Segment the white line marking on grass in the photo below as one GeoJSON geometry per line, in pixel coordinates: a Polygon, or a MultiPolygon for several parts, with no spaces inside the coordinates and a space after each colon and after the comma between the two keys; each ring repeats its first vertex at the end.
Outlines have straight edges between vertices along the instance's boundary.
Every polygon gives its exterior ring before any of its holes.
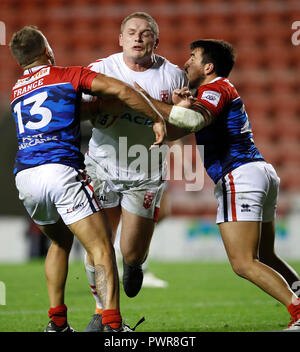
{"type": "MultiPolygon", "coordinates": [[[[221,302],[199,302],[195,303],[183,302],[178,303],[179,306],[184,307],[216,307],[216,306],[220,307],[225,306],[223,307],[230,306],[241,306],[245,304],[245,302],[229,301],[221,302]]],[[[24,315],[39,314],[43,314],[47,313],[47,309],[43,310],[29,310],[7,311],[0,311],[0,316],[4,315],[24,315]]],[[[256,300],[248,304],[255,306],[273,305],[277,303],[274,301],[256,300]]],[[[143,309],[143,306],[135,305],[131,307],[124,305],[126,311],[134,311],[143,309]]],[[[85,308],[71,308],[67,310],[70,312],[89,312],[92,310],[85,308]]],[[[162,308],[174,307],[174,304],[165,304],[159,307],[162,308]]],[[[152,307],[153,309],[157,308],[157,304],[153,304],[152,307]]],[[[148,307],[149,309],[149,304],[148,307]]],[[[151,304],[150,307],[151,309],[151,304]]]]}
{"type": "MultiPolygon", "coordinates": [[[[195,303],[187,302],[183,302],[168,304],[159,305],[159,307],[162,308],[168,308],[176,306],[185,307],[214,307],[219,306],[217,307],[236,306],[244,306],[245,304],[244,302],[240,301],[241,302],[233,301],[229,301],[217,302],[214,301],[210,302],[199,302],[195,303]]],[[[276,305],[277,303],[276,301],[272,301],[256,300],[254,301],[246,303],[249,305],[257,306],[272,305],[276,305]]],[[[139,310],[144,308],[144,306],[140,306],[136,305],[130,307],[123,304],[123,310],[125,306],[126,311],[135,310],[139,310]]],[[[147,304],[147,308],[155,309],[158,305],[156,304],[147,304]]]]}
{"type": "MultiPolygon", "coordinates": [[[[39,314],[43,314],[47,313],[47,309],[43,310],[27,310],[9,311],[0,312],[0,316],[5,315],[26,315],[39,314]]],[[[90,310],[88,309],[77,308],[73,308],[69,309],[68,307],[68,312],[90,312],[90,310]]]]}

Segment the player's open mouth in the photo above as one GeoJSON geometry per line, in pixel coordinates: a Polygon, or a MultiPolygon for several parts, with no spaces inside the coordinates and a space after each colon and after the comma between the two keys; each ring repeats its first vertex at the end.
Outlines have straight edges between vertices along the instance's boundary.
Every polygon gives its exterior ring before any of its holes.
{"type": "Polygon", "coordinates": [[[143,47],[139,46],[134,46],[133,49],[139,51],[143,50],[143,47]]]}

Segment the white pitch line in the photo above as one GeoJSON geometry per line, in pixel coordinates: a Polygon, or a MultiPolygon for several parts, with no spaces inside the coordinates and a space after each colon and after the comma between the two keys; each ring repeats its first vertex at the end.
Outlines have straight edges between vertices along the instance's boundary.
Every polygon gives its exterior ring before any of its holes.
{"type": "MultiPolygon", "coordinates": [[[[42,314],[46,313],[47,315],[47,309],[43,310],[27,310],[11,311],[1,312],[0,310],[0,316],[3,315],[25,315],[38,314],[42,314]]],[[[93,310],[91,310],[78,308],[74,308],[70,309],[68,307],[68,312],[77,312],[84,311],[88,312],[93,310]]]]}
{"type": "MultiPolygon", "coordinates": [[[[212,307],[216,306],[220,307],[225,306],[223,307],[230,306],[240,306],[246,304],[240,300],[239,302],[235,301],[225,301],[223,302],[199,302],[195,303],[183,302],[179,302],[177,305],[181,307],[212,307]]],[[[0,316],[5,315],[18,315],[23,314],[21,315],[42,314],[47,313],[47,310],[29,310],[7,311],[2,312],[0,307],[0,316]]],[[[257,300],[250,303],[251,305],[256,306],[273,305],[277,303],[273,301],[257,300]]],[[[75,308],[71,308],[67,310],[70,312],[91,312],[91,309],[75,308]]],[[[132,311],[139,310],[143,307],[137,305],[133,305],[135,306],[126,307],[126,311],[132,311]]],[[[176,304],[164,305],[159,308],[165,308],[172,307],[176,306],[176,304]]],[[[153,304],[152,307],[157,309],[157,305],[153,304]]]]}

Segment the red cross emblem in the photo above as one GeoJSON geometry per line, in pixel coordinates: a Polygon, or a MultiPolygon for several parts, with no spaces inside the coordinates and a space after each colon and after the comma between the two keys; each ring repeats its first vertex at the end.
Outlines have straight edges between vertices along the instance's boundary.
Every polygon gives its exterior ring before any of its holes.
{"type": "Polygon", "coordinates": [[[168,90],[161,90],[160,94],[161,98],[161,102],[162,101],[167,103],[169,100],[169,94],[168,90]]]}
{"type": "Polygon", "coordinates": [[[154,200],[154,195],[156,195],[152,192],[149,192],[149,191],[145,193],[143,205],[145,209],[146,209],[150,208],[153,198],[154,200]]]}

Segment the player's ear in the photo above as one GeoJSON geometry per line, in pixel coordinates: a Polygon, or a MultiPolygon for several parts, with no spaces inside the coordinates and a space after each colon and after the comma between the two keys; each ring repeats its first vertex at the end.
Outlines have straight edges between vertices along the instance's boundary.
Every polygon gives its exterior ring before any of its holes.
{"type": "Polygon", "coordinates": [[[51,57],[50,53],[49,48],[46,46],[45,50],[45,54],[50,60],[50,55],[51,57]]]}
{"type": "Polygon", "coordinates": [[[212,63],[209,63],[205,64],[205,72],[207,75],[212,73],[214,70],[214,64],[212,63]]]}
{"type": "Polygon", "coordinates": [[[53,52],[50,46],[48,45],[46,45],[45,51],[45,55],[46,55],[49,61],[52,65],[55,65],[55,60],[53,52]]]}
{"type": "Polygon", "coordinates": [[[157,49],[159,44],[159,38],[157,38],[154,45],[154,49],[157,49]]]}
{"type": "Polygon", "coordinates": [[[120,33],[119,38],[119,44],[122,48],[123,46],[123,38],[122,33],[120,33]]]}

